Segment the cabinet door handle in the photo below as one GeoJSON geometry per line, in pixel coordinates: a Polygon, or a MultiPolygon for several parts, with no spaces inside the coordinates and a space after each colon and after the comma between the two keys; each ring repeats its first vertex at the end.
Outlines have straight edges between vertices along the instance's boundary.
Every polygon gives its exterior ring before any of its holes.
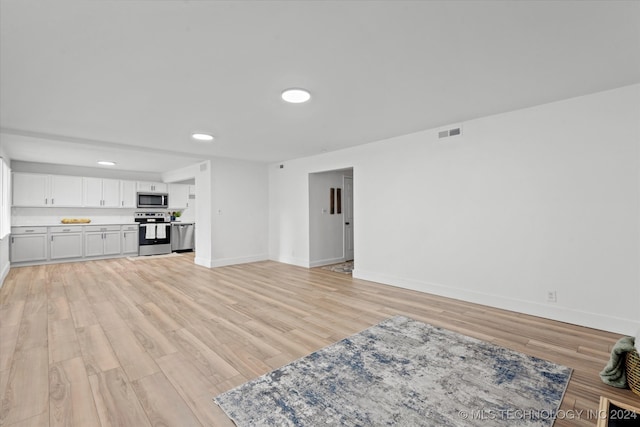
{"type": "Polygon", "coordinates": [[[11,238],[11,242],[13,245],[14,241],[14,237],[11,238]]]}
{"type": "Polygon", "coordinates": [[[51,199],[51,203],[53,206],[54,202],[54,198],[51,199]]]}
{"type": "Polygon", "coordinates": [[[54,236],[51,236],[51,242],[55,241],[54,240],[54,236]]]}
{"type": "Polygon", "coordinates": [[[48,198],[45,198],[45,204],[48,204],[48,198]]]}

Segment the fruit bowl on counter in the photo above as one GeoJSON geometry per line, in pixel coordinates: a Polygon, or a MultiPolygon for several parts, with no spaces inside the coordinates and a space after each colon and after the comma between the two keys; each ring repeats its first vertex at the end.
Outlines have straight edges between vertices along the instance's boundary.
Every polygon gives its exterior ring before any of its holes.
{"type": "Polygon", "coordinates": [[[91,219],[85,218],[63,218],[61,221],[62,224],[87,224],[91,222],[91,219]]]}

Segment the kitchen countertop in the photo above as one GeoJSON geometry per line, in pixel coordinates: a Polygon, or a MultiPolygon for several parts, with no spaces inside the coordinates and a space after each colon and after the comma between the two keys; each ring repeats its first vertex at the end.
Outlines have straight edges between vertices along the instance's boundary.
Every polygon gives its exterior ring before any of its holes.
{"type": "Polygon", "coordinates": [[[61,226],[59,227],[80,226],[99,226],[122,225],[136,225],[139,223],[133,222],[92,222],[88,223],[67,224],[57,223],[48,223],[26,224],[12,224],[11,227],[54,227],[61,226]]]}

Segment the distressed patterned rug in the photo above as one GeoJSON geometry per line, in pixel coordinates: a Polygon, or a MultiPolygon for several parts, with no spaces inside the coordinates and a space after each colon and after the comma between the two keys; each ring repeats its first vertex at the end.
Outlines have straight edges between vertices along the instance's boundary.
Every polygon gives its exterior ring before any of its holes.
{"type": "Polygon", "coordinates": [[[404,317],[397,316],[258,378],[217,396],[214,400],[238,426],[378,426],[387,425],[410,426],[552,426],[571,374],[572,369],[404,317]]]}
{"type": "Polygon", "coordinates": [[[348,261],[343,263],[326,266],[321,267],[321,269],[329,270],[335,272],[346,274],[351,274],[353,270],[354,266],[354,261],[348,261]]]}

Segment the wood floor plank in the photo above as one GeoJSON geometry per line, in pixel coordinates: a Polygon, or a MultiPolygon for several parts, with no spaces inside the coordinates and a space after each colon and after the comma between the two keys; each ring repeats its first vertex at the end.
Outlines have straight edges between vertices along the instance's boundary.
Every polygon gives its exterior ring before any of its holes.
{"type": "Polygon", "coordinates": [[[213,394],[219,392],[215,385],[215,380],[202,374],[202,373],[196,366],[191,355],[181,352],[164,356],[156,360],[162,371],[167,378],[187,403],[198,396],[208,393],[213,394]]]}
{"type": "Polygon", "coordinates": [[[48,318],[45,305],[40,310],[32,314],[27,315],[26,311],[21,322],[15,347],[16,357],[23,357],[32,350],[41,349],[47,352],[48,338],[48,318]]]}
{"type": "Polygon", "coordinates": [[[73,319],[75,327],[79,328],[88,326],[98,324],[98,320],[93,311],[90,305],[88,300],[84,299],[77,299],[79,300],[69,301],[69,305],[72,319],[73,319]]]}
{"type": "Polygon", "coordinates": [[[104,372],[89,376],[93,397],[96,404],[98,414],[102,427],[134,426],[138,427],[151,426],[149,421],[136,394],[131,386],[130,382],[125,373],[121,368],[117,368],[104,372]]]}
{"type": "Polygon", "coordinates": [[[164,335],[163,331],[158,329],[144,317],[136,317],[129,320],[128,325],[138,342],[151,357],[155,359],[165,355],[177,352],[178,348],[164,335]]]}
{"type": "Polygon", "coordinates": [[[9,325],[16,325],[20,323],[22,317],[25,304],[25,299],[19,299],[14,302],[0,305],[0,328],[9,325]]]}
{"type": "Polygon", "coordinates": [[[16,324],[0,324],[0,371],[7,371],[10,367],[11,362],[13,357],[20,327],[20,323],[16,324]]]}
{"type": "Polygon", "coordinates": [[[50,364],[81,356],[80,348],[76,334],[76,330],[72,319],[62,319],[64,320],[48,321],[48,338],[49,360],[50,364]]]}
{"type": "MultiPolygon", "coordinates": [[[[230,426],[234,425],[212,400],[218,394],[395,315],[402,315],[568,366],[574,370],[561,407],[566,411],[596,411],[601,394],[624,403],[638,405],[638,397],[630,391],[605,386],[598,375],[620,335],[357,279],[320,269],[309,269],[268,261],[211,269],[193,265],[193,253],[179,256],[132,261],[126,258],[11,269],[0,292],[0,424],[10,426],[106,426],[183,425],[230,426]]],[[[556,426],[595,426],[597,419],[558,419],[556,426]]]]}
{"type": "MultiPolygon", "coordinates": [[[[157,360],[164,374],[201,423],[206,426],[235,426],[218,407],[213,402],[212,398],[221,392],[221,389],[214,385],[214,379],[203,376],[201,372],[192,362],[192,358],[188,355],[180,352],[168,355],[157,360]]],[[[239,384],[247,380],[243,378],[238,381],[239,384]]]]}
{"type": "Polygon", "coordinates": [[[182,325],[177,322],[163,310],[154,303],[152,302],[148,302],[139,307],[139,308],[143,314],[147,317],[149,321],[153,323],[157,328],[161,329],[166,332],[174,331],[183,327],[182,325]]]}
{"type": "Polygon", "coordinates": [[[158,372],[133,382],[133,387],[150,421],[153,426],[173,426],[196,427],[203,426],[174,388],[171,385],[162,372],[158,372]]]}
{"type": "Polygon", "coordinates": [[[76,357],[51,365],[49,372],[50,404],[49,411],[50,415],[49,426],[99,426],[100,422],[93,397],[89,380],[82,357],[76,357]]]}
{"type": "Polygon", "coordinates": [[[196,365],[203,375],[214,378],[218,383],[239,374],[239,371],[212,349],[210,348],[189,331],[185,329],[181,329],[171,334],[177,345],[181,347],[183,351],[189,353],[196,365]]]}
{"type": "Polygon", "coordinates": [[[59,320],[70,319],[71,315],[70,307],[66,296],[61,296],[55,298],[49,299],[48,312],[49,320],[59,320]]]}
{"type": "Polygon", "coordinates": [[[112,349],[111,345],[104,332],[101,326],[97,324],[86,327],[76,329],[76,333],[85,365],[88,375],[91,375],[111,370],[120,366],[120,364],[112,349]]]}
{"type": "Polygon", "coordinates": [[[43,427],[49,425],[49,416],[48,412],[44,412],[38,415],[7,425],[7,427],[43,427]]]}
{"type": "Polygon", "coordinates": [[[150,375],[159,371],[159,367],[136,338],[133,332],[127,327],[119,328],[107,328],[105,332],[118,359],[127,376],[131,380],[135,380],[150,375]]]}
{"type": "Polygon", "coordinates": [[[0,424],[10,424],[25,420],[47,412],[48,420],[49,398],[48,375],[48,357],[47,348],[43,346],[36,346],[22,353],[20,358],[13,359],[11,368],[6,379],[1,400],[2,404],[0,408],[0,424]]]}
{"type": "Polygon", "coordinates": [[[9,275],[6,278],[0,292],[0,305],[4,305],[13,302],[25,300],[29,290],[29,284],[33,275],[35,270],[32,268],[25,267],[21,268],[12,268],[9,275]]]}

